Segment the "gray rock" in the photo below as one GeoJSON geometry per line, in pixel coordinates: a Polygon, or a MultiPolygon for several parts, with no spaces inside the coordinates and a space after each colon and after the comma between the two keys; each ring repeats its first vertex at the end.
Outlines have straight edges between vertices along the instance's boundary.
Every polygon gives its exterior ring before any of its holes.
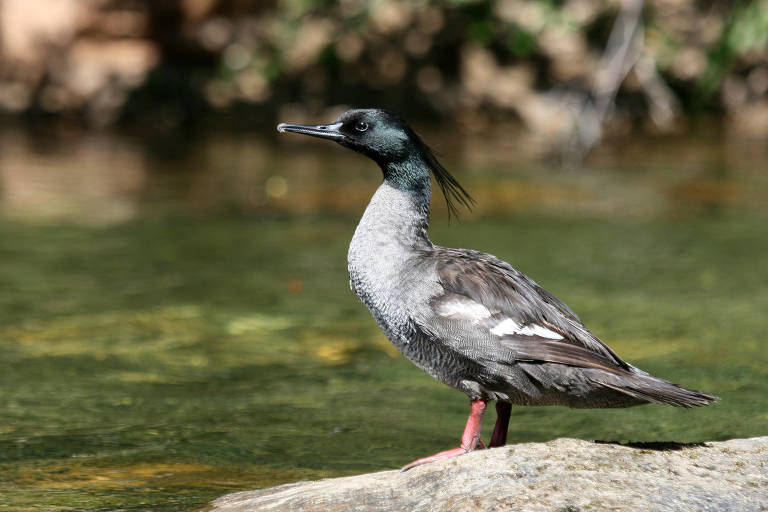
{"type": "Polygon", "coordinates": [[[300,482],[266,489],[228,494],[212,502],[208,510],[220,512],[269,511],[452,511],[617,511],[768,511],[768,436],[694,445],[660,443],[629,446],[569,439],[559,439],[546,443],[517,444],[491,450],[477,451],[464,456],[418,467],[407,472],[391,471],[310,482],[300,482]]]}

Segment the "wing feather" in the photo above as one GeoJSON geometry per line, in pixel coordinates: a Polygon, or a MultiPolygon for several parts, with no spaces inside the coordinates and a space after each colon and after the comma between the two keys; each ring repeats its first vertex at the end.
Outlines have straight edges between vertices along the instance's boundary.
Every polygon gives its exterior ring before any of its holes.
{"type": "Polygon", "coordinates": [[[467,313],[460,318],[484,323],[491,333],[499,335],[500,344],[513,352],[517,360],[557,363],[590,368],[597,368],[614,373],[631,373],[631,367],[586,328],[576,314],[556,297],[539,286],[535,282],[506,263],[491,255],[471,250],[440,248],[436,259],[438,263],[436,268],[440,283],[445,291],[444,295],[433,299],[433,309],[440,314],[438,307],[447,312],[449,304],[461,306],[461,310],[467,313]],[[506,320],[509,325],[520,327],[504,333],[498,329],[506,320]]]}

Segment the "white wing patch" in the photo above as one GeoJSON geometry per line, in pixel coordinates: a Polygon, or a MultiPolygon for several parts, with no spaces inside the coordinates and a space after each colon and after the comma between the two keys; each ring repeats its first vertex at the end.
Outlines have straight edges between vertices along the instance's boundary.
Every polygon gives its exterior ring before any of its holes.
{"type": "Polygon", "coordinates": [[[534,324],[523,326],[510,318],[506,318],[490,330],[491,333],[498,336],[511,335],[537,336],[552,339],[563,339],[563,336],[558,333],[540,325],[534,324]]]}
{"type": "Polygon", "coordinates": [[[492,311],[480,303],[467,297],[456,294],[451,297],[440,301],[435,306],[434,310],[440,317],[473,322],[483,322],[486,326],[495,325],[489,331],[496,336],[514,335],[535,336],[556,340],[564,339],[562,335],[546,327],[536,324],[523,325],[508,317],[504,317],[500,322],[492,311]]]}
{"type": "Polygon", "coordinates": [[[483,305],[469,298],[461,298],[457,296],[448,300],[440,302],[435,310],[438,315],[455,319],[478,321],[491,317],[491,312],[483,305]]]}

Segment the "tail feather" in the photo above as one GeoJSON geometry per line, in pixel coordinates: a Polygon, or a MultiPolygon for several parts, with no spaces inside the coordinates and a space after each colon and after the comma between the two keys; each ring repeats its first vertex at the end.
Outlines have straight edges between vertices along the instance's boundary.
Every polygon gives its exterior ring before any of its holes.
{"type": "Polygon", "coordinates": [[[668,381],[651,375],[633,367],[636,372],[630,377],[624,377],[617,379],[607,379],[600,384],[640,400],[648,402],[688,408],[696,406],[703,406],[718,401],[719,397],[699,391],[687,389],[668,381]]]}

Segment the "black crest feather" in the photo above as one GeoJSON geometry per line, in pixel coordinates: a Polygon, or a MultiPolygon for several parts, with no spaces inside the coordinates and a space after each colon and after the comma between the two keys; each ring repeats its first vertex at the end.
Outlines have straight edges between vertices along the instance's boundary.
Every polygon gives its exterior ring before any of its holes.
{"type": "Polygon", "coordinates": [[[425,159],[445,199],[449,214],[449,219],[453,216],[460,219],[457,203],[459,203],[471,211],[475,201],[456,179],[437,159],[433,151],[423,140],[418,134],[414,133],[415,136],[421,144],[425,159]]]}

